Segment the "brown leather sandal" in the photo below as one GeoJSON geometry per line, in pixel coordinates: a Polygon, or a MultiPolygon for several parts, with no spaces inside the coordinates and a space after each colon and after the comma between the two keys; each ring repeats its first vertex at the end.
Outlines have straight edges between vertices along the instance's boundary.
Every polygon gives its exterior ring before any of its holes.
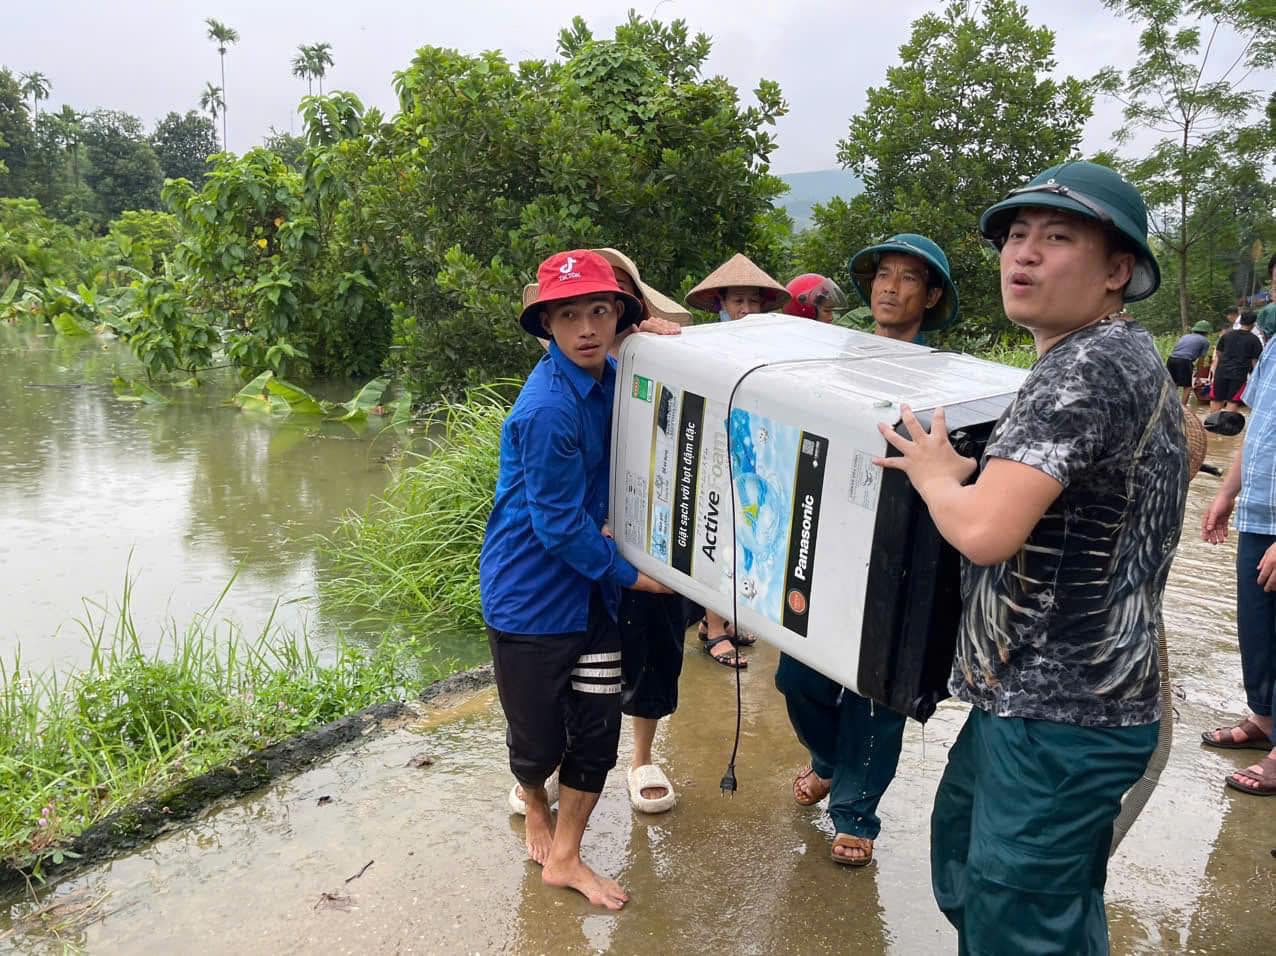
{"type": "Polygon", "coordinates": [[[1226,784],[1235,789],[1249,794],[1261,796],[1276,796],[1276,758],[1269,756],[1264,758],[1255,765],[1258,769],[1257,773],[1247,769],[1232,773],[1226,779],[1226,784]],[[1258,780],[1259,784],[1255,786],[1239,779],[1242,776],[1258,780]]]}
{"type": "Polygon", "coordinates": [[[873,860],[873,847],[874,841],[871,839],[842,833],[838,833],[835,837],[830,852],[831,859],[838,864],[856,867],[862,867],[871,864],[873,860]],[[860,857],[852,857],[836,853],[839,848],[863,851],[864,855],[860,857]]]}
{"type": "Polygon", "coordinates": [[[813,766],[807,765],[795,778],[793,782],[793,793],[795,801],[802,806],[812,806],[820,802],[829,792],[831,788],[831,781],[825,782],[821,790],[817,783],[818,795],[812,795],[816,792],[804,785],[804,781],[814,777],[817,782],[823,780],[814,773],[813,766]]]}
{"type": "Polygon", "coordinates": [[[1266,751],[1272,749],[1273,745],[1269,737],[1251,718],[1247,717],[1237,724],[1202,733],[1202,741],[1205,745],[1221,749],[1256,749],[1266,751]],[[1238,741],[1232,733],[1238,729],[1246,735],[1238,741]]]}

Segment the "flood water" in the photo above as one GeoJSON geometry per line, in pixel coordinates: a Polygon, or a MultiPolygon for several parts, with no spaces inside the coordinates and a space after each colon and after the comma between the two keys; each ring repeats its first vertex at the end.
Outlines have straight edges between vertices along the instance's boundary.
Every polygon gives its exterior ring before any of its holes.
{"type": "MultiPolygon", "coordinates": [[[[341,622],[323,619],[314,600],[318,567],[314,541],[347,509],[359,509],[384,488],[389,472],[382,458],[394,450],[398,438],[371,425],[362,430],[311,420],[273,421],[224,404],[242,383],[229,371],[207,373],[202,388],[172,391],[172,405],[154,406],[122,402],[113,396],[112,377],[141,378],[144,374],[123,345],[99,338],[69,339],[0,325],[0,624],[0,657],[9,663],[20,646],[24,667],[71,666],[84,660],[87,646],[79,624],[89,611],[111,622],[124,590],[126,568],[132,580],[132,612],[142,639],[155,642],[165,621],[184,629],[196,614],[208,608],[237,571],[238,576],[216,619],[232,619],[252,633],[260,629],[279,600],[278,620],[294,631],[303,627],[320,643],[330,639],[341,622]]],[[[327,398],[348,399],[353,384],[314,385],[313,392],[327,398]]]]}
{"type": "MultiPolygon", "coordinates": [[[[830,826],[820,808],[799,808],[791,798],[791,779],[805,761],[772,683],[776,654],[761,646],[743,680],[743,736],[737,772],[741,790],[730,800],[717,791],[735,729],[733,675],[707,660],[690,636],[677,713],[662,726],[655,753],[679,792],[679,806],[664,816],[642,816],[629,810],[621,771],[611,774],[585,840],[586,862],[622,880],[632,900],[618,915],[594,909],[570,891],[545,888],[523,852],[521,823],[504,804],[510,784],[500,707],[490,690],[365,740],[249,798],[214,807],[196,824],[176,830],[140,852],[90,870],[40,899],[57,928],[2,937],[6,928],[36,925],[33,903],[0,910],[0,948],[38,954],[74,947],[92,953],[619,953],[874,953],[908,955],[956,952],[956,937],[934,905],[929,882],[929,813],[938,781],[966,708],[948,701],[925,727],[909,721],[898,775],[882,802],[883,829],[873,866],[857,871],[829,862],[830,826]],[[433,761],[425,767],[407,765],[422,753],[433,761]]],[[[1173,750],[1161,783],[1110,865],[1107,899],[1114,954],[1267,952],[1276,936],[1276,818],[1270,801],[1225,789],[1223,776],[1259,755],[1202,748],[1198,733],[1238,716],[1243,699],[1235,637],[1233,543],[1215,548],[1200,543],[1197,528],[1218,481],[1205,475],[1192,484],[1184,535],[1171,574],[1166,611],[1176,697],[1173,750]]],[[[1237,441],[1215,441],[1209,460],[1225,465],[1237,441]]]]}

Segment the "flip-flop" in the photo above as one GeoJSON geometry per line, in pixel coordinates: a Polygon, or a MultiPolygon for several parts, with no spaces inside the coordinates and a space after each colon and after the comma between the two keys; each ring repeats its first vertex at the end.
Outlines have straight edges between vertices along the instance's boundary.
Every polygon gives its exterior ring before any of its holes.
{"type": "Polygon", "coordinates": [[[854,867],[863,867],[873,863],[873,840],[871,839],[843,833],[837,833],[830,849],[831,860],[839,864],[854,867]],[[865,856],[857,859],[835,853],[838,847],[848,849],[859,849],[865,851],[865,856]]]}
{"type": "Polygon", "coordinates": [[[1249,794],[1261,796],[1276,796],[1276,758],[1268,756],[1258,762],[1259,771],[1256,775],[1247,769],[1232,773],[1226,779],[1226,784],[1235,789],[1249,794]],[[1260,780],[1259,786],[1254,786],[1238,779],[1239,774],[1260,780]]]}
{"type": "Polygon", "coordinates": [[[634,768],[630,768],[627,775],[628,789],[631,805],[634,809],[644,813],[655,814],[666,812],[676,804],[676,794],[672,785],[662,770],[657,765],[647,764],[634,768]],[[642,790],[649,788],[664,788],[665,796],[654,798],[642,797],[642,790]]]}
{"type": "MultiPolygon", "coordinates": [[[[511,813],[525,817],[527,811],[525,802],[519,794],[519,785],[516,781],[509,794],[508,802],[511,813]]],[[[558,771],[557,770],[544,782],[549,804],[551,808],[559,799],[559,782],[558,771]]]]}
{"type": "Polygon", "coordinates": [[[1247,717],[1242,721],[1229,727],[1220,728],[1202,733],[1202,742],[1208,746],[1221,749],[1256,749],[1266,751],[1272,749],[1272,741],[1252,719],[1247,717]],[[1238,742],[1232,736],[1232,731],[1238,729],[1244,731],[1245,737],[1238,742]],[[1225,735],[1223,740],[1215,739],[1213,735],[1225,735]]]}
{"type": "Polygon", "coordinates": [[[793,793],[795,801],[802,806],[812,806],[818,804],[831,791],[831,781],[824,787],[823,792],[813,798],[806,795],[806,788],[802,787],[802,782],[813,775],[822,780],[815,773],[812,766],[808,765],[793,780],[793,793]]]}

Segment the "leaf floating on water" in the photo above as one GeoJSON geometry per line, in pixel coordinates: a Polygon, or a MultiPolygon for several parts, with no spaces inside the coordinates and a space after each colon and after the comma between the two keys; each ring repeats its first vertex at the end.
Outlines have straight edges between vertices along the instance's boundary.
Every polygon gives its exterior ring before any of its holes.
{"type": "Polygon", "coordinates": [[[337,405],[336,409],[344,410],[344,414],[336,415],[331,420],[347,422],[364,421],[371,410],[378,406],[389,384],[388,379],[381,377],[374,379],[361,388],[355,396],[347,402],[337,405]]]}
{"type": "Polygon", "coordinates": [[[297,386],[279,379],[272,376],[266,383],[266,388],[272,397],[278,397],[287,402],[292,413],[299,414],[324,414],[330,411],[332,407],[329,403],[319,401],[304,390],[297,386]]]}
{"type": "Polygon", "coordinates": [[[91,335],[91,330],[70,313],[62,312],[53,316],[51,323],[58,335],[69,337],[83,337],[91,335]]]}
{"type": "Polygon", "coordinates": [[[433,765],[434,761],[432,757],[423,753],[414,756],[407,762],[406,767],[417,769],[429,767],[433,765]]]}
{"type": "Polygon", "coordinates": [[[171,405],[171,400],[145,383],[127,380],[117,377],[112,380],[113,389],[117,400],[127,402],[151,405],[171,405]]]}
{"type": "Polygon", "coordinates": [[[232,399],[233,404],[245,410],[250,409],[269,411],[271,406],[267,389],[267,384],[273,377],[273,372],[265,371],[244,386],[232,399]]]}

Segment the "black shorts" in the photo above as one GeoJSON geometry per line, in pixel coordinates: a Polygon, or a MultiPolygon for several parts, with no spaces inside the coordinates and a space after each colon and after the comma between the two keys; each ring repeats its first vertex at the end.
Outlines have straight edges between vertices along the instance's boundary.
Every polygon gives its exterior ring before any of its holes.
{"type": "Polygon", "coordinates": [[[620,605],[619,624],[623,652],[622,665],[625,686],[622,698],[622,712],[630,716],[657,719],[668,716],[676,710],[678,699],[678,683],[683,663],[683,647],[686,625],[683,599],[676,595],[658,595],[624,589],[620,605]]]}
{"type": "Polygon", "coordinates": [[[608,772],[616,765],[621,722],[622,673],[620,634],[596,590],[590,600],[587,630],[551,635],[518,635],[487,628],[500,701],[507,720],[507,740],[511,770],[521,785],[540,787],[557,766],[562,785],[588,793],[601,793],[608,772]]]}
{"type": "Polygon", "coordinates": [[[1247,383],[1247,377],[1232,377],[1216,371],[1214,378],[1214,387],[1213,400],[1219,402],[1226,402],[1239,401],[1238,394],[1247,383]]]}
{"type": "Polygon", "coordinates": [[[1176,386],[1183,388],[1191,388],[1194,371],[1194,364],[1190,359],[1170,357],[1167,361],[1167,366],[1171,379],[1176,386]]]}

